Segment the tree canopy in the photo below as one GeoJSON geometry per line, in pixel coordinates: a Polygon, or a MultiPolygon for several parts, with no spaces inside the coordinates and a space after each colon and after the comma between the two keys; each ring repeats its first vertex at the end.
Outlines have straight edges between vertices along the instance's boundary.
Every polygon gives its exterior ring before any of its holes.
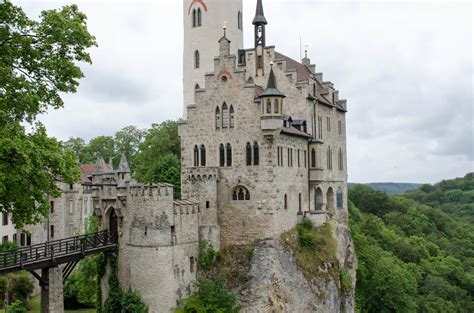
{"type": "Polygon", "coordinates": [[[474,226],[470,220],[459,217],[458,211],[465,198],[473,189],[472,174],[468,174],[465,178],[442,182],[434,186],[426,185],[397,197],[360,185],[355,186],[349,190],[350,206],[350,224],[356,249],[358,263],[356,293],[356,300],[359,312],[474,312],[474,226]],[[455,200],[449,196],[453,190],[463,190],[463,196],[455,200]],[[430,206],[411,200],[417,197],[424,202],[429,197],[430,206]],[[436,197],[429,195],[441,190],[436,197]]]}
{"type": "Polygon", "coordinates": [[[38,115],[48,110],[61,108],[64,104],[59,94],[75,92],[83,75],[78,63],[92,63],[86,48],[96,45],[95,39],[87,30],[86,16],[74,5],[66,6],[60,9],[43,11],[38,21],[30,19],[20,7],[13,5],[9,0],[3,0],[0,4],[0,190],[0,210],[11,214],[13,222],[19,227],[27,223],[39,222],[49,211],[49,196],[59,197],[60,191],[56,184],[57,181],[73,182],[80,177],[74,152],[61,146],[56,139],[48,137],[45,128],[37,119],[38,115]]]}

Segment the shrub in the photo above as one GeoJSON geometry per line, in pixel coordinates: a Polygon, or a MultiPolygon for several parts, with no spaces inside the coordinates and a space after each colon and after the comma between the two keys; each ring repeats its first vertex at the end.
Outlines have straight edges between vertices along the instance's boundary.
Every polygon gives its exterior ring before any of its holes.
{"type": "Polygon", "coordinates": [[[123,295],[121,303],[122,307],[122,313],[147,313],[148,311],[146,307],[139,297],[138,295],[131,291],[129,291],[123,295]]]}
{"type": "Polygon", "coordinates": [[[26,303],[20,300],[16,300],[10,305],[8,307],[5,311],[5,313],[27,313],[27,307],[26,303]]]}
{"type": "Polygon", "coordinates": [[[226,282],[224,278],[220,277],[215,281],[204,279],[199,279],[196,285],[197,291],[190,297],[182,301],[182,306],[176,309],[174,313],[236,313],[240,311],[240,307],[237,303],[236,296],[228,291],[225,286],[226,282]]]}
{"type": "Polygon", "coordinates": [[[197,261],[198,264],[201,269],[208,270],[212,269],[215,263],[218,256],[219,256],[219,252],[216,250],[211,248],[207,248],[207,242],[202,240],[199,244],[199,255],[197,261]]]}
{"type": "Polygon", "coordinates": [[[28,277],[16,275],[12,275],[9,283],[8,292],[10,296],[10,299],[14,300],[19,300],[26,303],[31,295],[34,289],[34,285],[28,277]]]}
{"type": "Polygon", "coordinates": [[[317,246],[325,243],[324,238],[315,230],[312,222],[308,219],[304,219],[302,223],[297,226],[298,236],[299,243],[301,247],[311,249],[317,246]]]}

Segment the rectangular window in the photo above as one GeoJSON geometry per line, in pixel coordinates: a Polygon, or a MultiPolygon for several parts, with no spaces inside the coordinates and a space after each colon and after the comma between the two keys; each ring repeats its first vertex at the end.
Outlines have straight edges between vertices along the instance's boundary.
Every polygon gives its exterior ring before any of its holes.
{"type": "Polygon", "coordinates": [[[210,208],[210,201],[206,201],[206,208],[210,208]]]}
{"type": "Polygon", "coordinates": [[[297,157],[298,167],[301,167],[300,158],[300,151],[298,148],[297,153],[297,157]]]}
{"type": "Polygon", "coordinates": [[[327,117],[327,131],[330,132],[331,132],[331,122],[330,117],[327,117]]]}
{"type": "Polygon", "coordinates": [[[304,160],[304,167],[307,168],[307,152],[305,151],[303,152],[304,160]]]}
{"type": "Polygon", "coordinates": [[[3,221],[2,225],[4,226],[8,225],[8,214],[4,212],[2,217],[3,221]]]}
{"type": "Polygon", "coordinates": [[[27,243],[26,241],[27,246],[31,246],[32,242],[32,236],[31,234],[27,234],[27,243]]]}
{"type": "Polygon", "coordinates": [[[54,233],[54,225],[50,225],[50,239],[53,239],[55,234],[54,233]]]}
{"type": "Polygon", "coordinates": [[[70,184],[69,187],[70,190],[73,190],[73,184],[70,184]]]}
{"type": "Polygon", "coordinates": [[[25,233],[21,233],[20,238],[20,245],[21,247],[25,246],[26,242],[26,237],[25,233]]]}
{"type": "Polygon", "coordinates": [[[54,213],[54,201],[50,201],[50,213],[54,213]]]}
{"type": "Polygon", "coordinates": [[[17,234],[15,234],[17,233],[13,234],[13,242],[16,243],[17,241],[17,234]]]}

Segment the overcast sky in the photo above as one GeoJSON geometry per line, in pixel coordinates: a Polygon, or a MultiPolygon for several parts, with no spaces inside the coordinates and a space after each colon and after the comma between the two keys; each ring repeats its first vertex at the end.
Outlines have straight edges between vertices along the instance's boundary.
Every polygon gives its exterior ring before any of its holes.
{"type": "MultiPolygon", "coordinates": [[[[347,122],[349,182],[436,182],[442,179],[458,177],[474,170],[473,55],[473,8],[471,2],[324,2],[309,0],[267,0],[263,2],[268,23],[267,44],[276,46],[277,50],[296,59],[300,56],[299,37],[308,46],[311,60],[324,75],[324,79],[332,81],[340,92],[340,97],[348,100],[347,122]]],[[[31,17],[37,17],[42,9],[55,8],[68,3],[77,3],[80,9],[87,14],[90,32],[96,36],[99,47],[91,49],[94,65],[83,67],[86,77],[82,80],[78,93],[64,96],[65,108],[51,112],[41,118],[47,127],[49,134],[63,141],[72,136],[88,139],[101,135],[111,135],[128,124],[147,129],[152,123],[182,117],[182,0],[128,1],[101,1],[71,0],[66,2],[52,1],[17,1],[31,17]]],[[[251,23],[255,9],[255,0],[244,0],[245,47],[251,47],[253,43],[253,31],[251,23]]]]}

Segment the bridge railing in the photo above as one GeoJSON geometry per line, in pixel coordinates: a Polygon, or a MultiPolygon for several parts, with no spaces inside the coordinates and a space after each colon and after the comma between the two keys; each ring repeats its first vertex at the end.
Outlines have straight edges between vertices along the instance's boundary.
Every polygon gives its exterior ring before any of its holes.
{"type": "Polygon", "coordinates": [[[117,231],[113,232],[106,230],[95,233],[88,234],[62,239],[56,240],[21,248],[16,249],[0,253],[0,272],[5,269],[18,267],[22,268],[26,265],[43,261],[50,261],[54,262],[55,259],[81,253],[85,254],[88,252],[114,245],[117,243],[117,231]]]}

